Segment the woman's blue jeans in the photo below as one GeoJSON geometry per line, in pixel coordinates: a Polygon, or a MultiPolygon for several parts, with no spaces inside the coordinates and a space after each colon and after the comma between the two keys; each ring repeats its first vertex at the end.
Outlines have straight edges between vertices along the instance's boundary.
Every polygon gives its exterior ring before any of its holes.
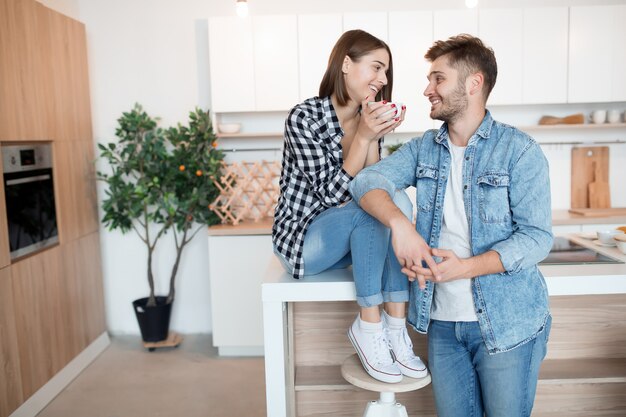
{"type": "Polygon", "coordinates": [[[550,316],[545,326],[534,339],[509,351],[489,355],[481,334],[478,322],[452,322],[432,320],[429,326],[428,335],[429,366],[432,376],[433,389],[438,417],[483,417],[483,412],[488,417],[530,417],[534,401],[540,365],[547,352],[547,344],[551,326],[550,316]]]}
{"type": "MultiPolygon", "coordinates": [[[[329,208],[317,216],[309,226],[304,239],[303,255],[305,275],[314,275],[326,270],[344,268],[352,264],[358,305],[362,307],[376,306],[386,302],[408,302],[408,278],[402,272],[390,242],[391,234],[389,229],[358,206],[355,202],[351,201],[346,206],[329,208]]],[[[412,214],[412,204],[404,191],[396,191],[393,201],[410,220],[412,214]]]]}

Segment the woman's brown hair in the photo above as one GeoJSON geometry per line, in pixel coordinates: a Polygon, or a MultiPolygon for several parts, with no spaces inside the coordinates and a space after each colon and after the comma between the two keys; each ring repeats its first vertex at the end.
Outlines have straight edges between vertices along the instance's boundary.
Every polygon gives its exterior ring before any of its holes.
{"type": "Polygon", "coordinates": [[[335,94],[338,104],[344,106],[350,99],[345,83],[342,68],[345,57],[348,56],[352,61],[357,62],[364,56],[373,51],[379,49],[385,49],[389,55],[389,66],[386,72],[387,79],[387,83],[378,93],[376,97],[376,101],[384,100],[391,101],[393,82],[393,72],[392,55],[389,47],[385,42],[362,30],[351,30],[344,33],[339,39],[335,45],[330,55],[326,71],[320,84],[319,93],[319,97],[325,97],[335,94]]]}

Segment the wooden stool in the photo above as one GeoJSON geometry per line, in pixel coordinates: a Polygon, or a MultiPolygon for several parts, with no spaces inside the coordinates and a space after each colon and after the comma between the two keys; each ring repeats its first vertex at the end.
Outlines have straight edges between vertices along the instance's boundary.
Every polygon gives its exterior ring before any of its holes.
{"type": "Polygon", "coordinates": [[[398,383],[387,383],[376,380],[369,375],[364,369],[357,355],[353,354],[344,361],[341,368],[341,374],[345,380],[355,386],[363,389],[380,393],[380,398],[376,401],[370,401],[365,410],[363,417],[408,417],[405,406],[395,401],[395,393],[412,391],[420,389],[427,385],[432,381],[429,373],[425,378],[417,379],[404,377],[402,381],[398,383]]]}

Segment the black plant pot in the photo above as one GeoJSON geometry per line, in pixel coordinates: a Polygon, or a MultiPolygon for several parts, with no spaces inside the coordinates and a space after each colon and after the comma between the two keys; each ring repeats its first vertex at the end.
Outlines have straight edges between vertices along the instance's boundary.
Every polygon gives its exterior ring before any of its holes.
{"type": "Polygon", "coordinates": [[[157,342],[167,339],[168,334],[172,303],[166,303],[167,297],[161,296],[156,296],[156,306],[147,307],[148,298],[143,298],[133,301],[133,305],[140,329],[143,341],[148,342],[157,342]]]}

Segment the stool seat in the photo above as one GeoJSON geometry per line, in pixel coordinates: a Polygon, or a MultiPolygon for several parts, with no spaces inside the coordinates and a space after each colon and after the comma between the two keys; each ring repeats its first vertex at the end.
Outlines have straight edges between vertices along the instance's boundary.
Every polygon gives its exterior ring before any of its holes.
{"type": "Polygon", "coordinates": [[[427,385],[431,382],[431,377],[429,373],[425,378],[417,379],[411,378],[405,376],[399,383],[387,383],[379,381],[371,377],[364,369],[357,354],[354,354],[345,359],[341,367],[341,374],[346,381],[357,387],[367,390],[377,392],[395,392],[393,393],[413,391],[420,389],[427,385]]]}
{"type": "Polygon", "coordinates": [[[425,378],[417,379],[410,378],[405,376],[399,383],[387,383],[379,381],[371,377],[364,369],[357,355],[353,354],[344,361],[341,368],[342,375],[345,380],[355,386],[366,390],[378,392],[381,396],[378,400],[368,402],[364,412],[363,417],[409,417],[405,406],[397,402],[395,398],[395,393],[412,391],[422,388],[431,382],[431,377],[429,373],[425,378]]]}

